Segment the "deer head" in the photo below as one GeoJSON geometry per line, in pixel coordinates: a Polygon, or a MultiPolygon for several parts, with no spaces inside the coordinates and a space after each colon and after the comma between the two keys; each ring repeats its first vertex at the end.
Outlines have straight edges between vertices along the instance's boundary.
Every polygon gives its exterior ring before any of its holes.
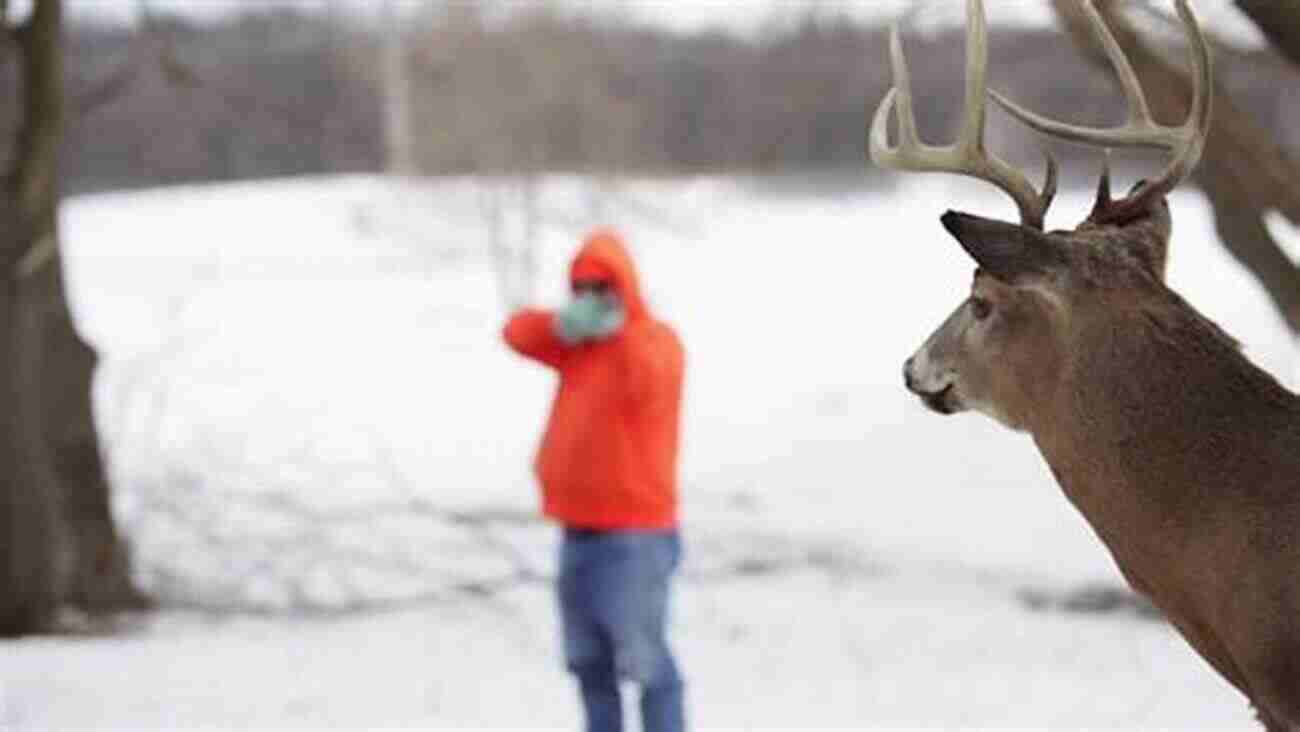
{"type": "Polygon", "coordinates": [[[879,166],[901,170],[957,173],[989,181],[1013,197],[1021,216],[1018,225],[950,210],[941,222],[978,265],[970,295],[904,365],[905,384],[931,408],[945,415],[971,409],[981,411],[1014,429],[1030,429],[1035,407],[1060,387],[1059,376],[1078,330],[1107,310],[1141,298],[1144,293],[1162,294],[1170,220],[1164,196],[1189,175],[1199,159],[1210,123],[1211,71],[1208,45],[1186,1],[1177,0],[1177,10],[1190,39],[1194,85],[1192,107],[1185,123],[1174,128],[1155,124],[1134,71],[1095,7],[1083,0],[1094,31],[1114,66],[1130,108],[1127,124],[1112,128],[1089,128],[1059,122],[1028,111],[987,87],[987,40],[982,0],[968,0],[965,109],[955,144],[941,147],[922,143],[916,129],[907,64],[897,26],[891,32],[890,53],[896,83],[879,105],[869,132],[870,157],[879,166]],[[1108,164],[1102,173],[1094,207],[1087,219],[1071,231],[1044,232],[1045,217],[1056,191],[1057,165],[1049,153],[1043,189],[1037,190],[1023,173],[988,151],[983,140],[987,102],[990,97],[1013,117],[1045,135],[1099,148],[1149,148],[1170,152],[1170,161],[1158,177],[1138,184],[1121,200],[1111,198],[1108,164]],[[899,144],[889,145],[890,116],[897,118],[899,144]]]}

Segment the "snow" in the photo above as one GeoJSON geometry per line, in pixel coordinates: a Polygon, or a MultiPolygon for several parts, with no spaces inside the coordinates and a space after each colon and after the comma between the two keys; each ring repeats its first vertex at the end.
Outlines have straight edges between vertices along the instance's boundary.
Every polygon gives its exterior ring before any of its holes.
{"type": "MultiPolygon", "coordinates": [[[[80,326],[105,356],[96,391],[121,518],[135,545],[144,583],[168,599],[244,612],[169,611],[113,638],[28,640],[0,646],[0,729],[576,728],[577,702],[559,663],[550,585],[555,531],[539,521],[528,467],[553,386],[550,375],[511,356],[498,339],[504,311],[484,242],[475,181],[399,182],[352,176],[187,188],[75,198],[64,210],[69,276],[80,326]]],[[[972,266],[936,222],[950,202],[986,215],[1012,216],[1009,203],[980,186],[935,176],[884,188],[786,187],[766,180],[705,178],[623,182],[605,210],[631,241],[654,309],[679,327],[690,359],[681,475],[687,551],[673,631],[690,684],[691,714],[700,728],[1241,728],[1251,723],[1247,705],[1165,626],[1124,608],[1087,614],[1064,608],[1078,590],[1122,585],[1104,549],[1059,492],[1030,441],[977,416],[942,418],[926,412],[901,388],[901,363],[966,293],[972,266]]],[[[1199,193],[1176,193],[1170,282],[1243,342],[1251,358],[1294,388],[1300,383],[1299,352],[1255,283],[1221,251],[1199,193]]],[[[592,181],[554,177],[542,190],[548,218],[540,243],[540,300],[558,302],[567,258],[592,217],[592,181]]],[[[1066,192],[1051,219],[1062,226],[1086,213],[1088,196],[1066,192]]]]}

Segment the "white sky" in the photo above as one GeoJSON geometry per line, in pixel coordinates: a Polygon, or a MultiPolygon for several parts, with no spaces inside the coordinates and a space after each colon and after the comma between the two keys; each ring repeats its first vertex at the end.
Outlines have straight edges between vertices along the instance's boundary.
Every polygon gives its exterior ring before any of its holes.
{"type": "MultiPolygon", "coordinates": [[[[919,4],[923,7],[916,17],[918,23],[925,25],[961,22],[965,3],[961,0],[548,0],[565,6],[624,12],[643,20],[685,30],[715,27],[744,31],[754,29],[775,18],[792,15],[810,7],[833,11],[840,10],[859,16],[895,17],[919,4]]],[[[143,1],[153,8],[199,18],[218,16],[233,11],[278,5],[320,9],[328,6],[362,15],[378,16],[387,0],[65,0],[70,11],[74,16],[126,20],[135,16],[143,1]]],[[[1240,43],[1257,44],[1261,42],[1257,31],[1232,5],[1232,0],[1193,0],[1193,4],[1206,27],[1213,32],[1240,43]]],[[[1047,23],[1052,19],[1047,0],[985,0],[991,22],[1047,23]]],[[[485,4],[503,8],[535,3],[540,0],[483,0],[485,4]]],[[[449,0],[391,0],[400,6],[415,8],[449,0]]],[[[1157,6],[1166,5],[1172,14],[1172,0],[1152,0],[1157,6]]]]}

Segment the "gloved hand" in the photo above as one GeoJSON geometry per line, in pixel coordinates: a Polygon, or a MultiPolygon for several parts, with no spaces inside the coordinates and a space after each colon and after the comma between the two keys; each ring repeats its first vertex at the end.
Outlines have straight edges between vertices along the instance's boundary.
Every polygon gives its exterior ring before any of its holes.
{"type": "Polygon", "coordinates": [[[614,334],[623,325],[625,318],[623,310],[616,297],[591,293],[584,293],[575,297],[556,314],[555,325],[557,336],[567,345],[576,345],[584,341],[604,339],[614,334]]]}

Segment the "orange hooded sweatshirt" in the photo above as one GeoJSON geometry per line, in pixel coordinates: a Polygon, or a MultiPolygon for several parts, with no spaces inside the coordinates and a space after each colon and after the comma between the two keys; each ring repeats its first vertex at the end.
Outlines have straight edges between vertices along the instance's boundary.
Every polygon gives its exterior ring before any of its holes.
{"type": "Polygon", "coordinates": [[[676,470],[684,358],[683,348],[671,327],[652,318],[642,298],[632,260],[617,233],[601,229],[588,236],[570,268],[570,279],[610,278],[625,310],[626,321],[620,330],[608,339],[568,346],[555,334],[555,312],[524,308],[511,317],[504,330],[504,339],[516,351],[557,370],[559,385],[534,469],[541,484],[544,514],[567,526],[597,529],[650,529],[675,527],[677,521],[676,470]]]}

